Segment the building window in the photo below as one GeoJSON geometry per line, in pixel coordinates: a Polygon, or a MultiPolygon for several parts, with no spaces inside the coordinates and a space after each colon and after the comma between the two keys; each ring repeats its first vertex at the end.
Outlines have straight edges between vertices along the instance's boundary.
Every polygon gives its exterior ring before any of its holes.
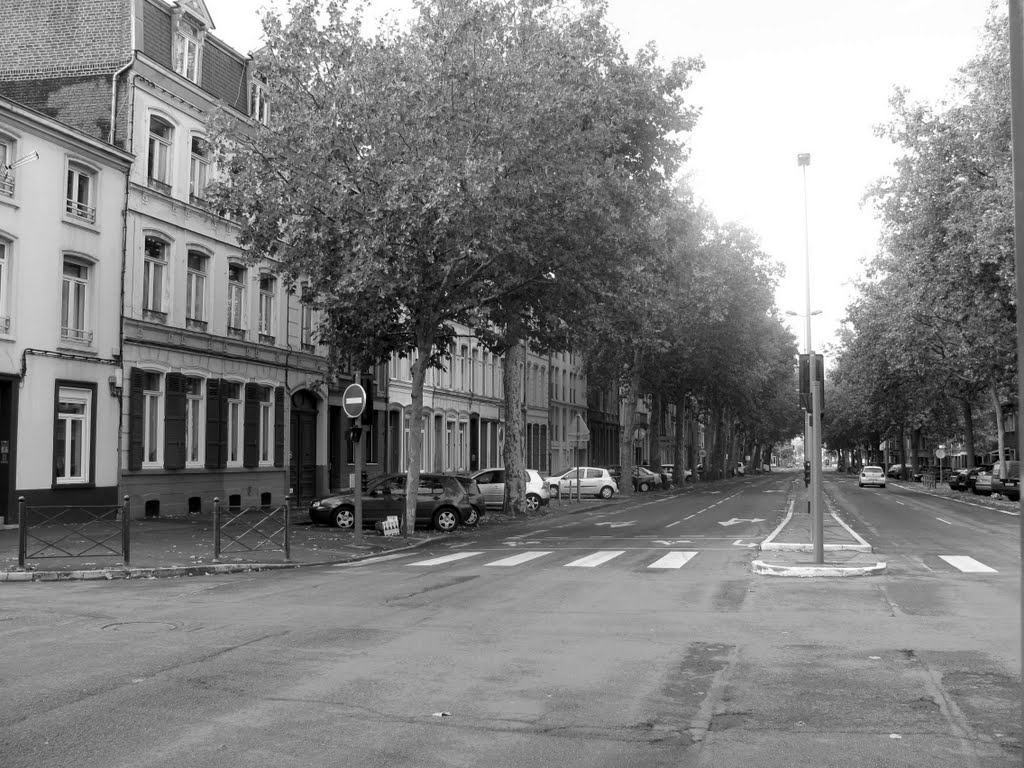
{"type": "Polygon", "coordinates": [[[143,466],[159,466],[161,459],[161,448],[163,444],[162,391],[162,373],[146,371],[143,375],[142,397],[143,401],[143,466]]]}
{"type": "Polygon", "coordinates": [[[10,315],[8,298],[10,277],[10,267],[9,262],[11,246],[8,242],[0,240],[0,333],[8,333],[10,330],[10,315]]]}
{"type": "Polygon", "coordinates": [[[96,210],[93,191],[93,185],[94,173],[80,165],[69,164],[67,174],[66,203],[66,210],[67,215],[95,224],[96,216],[96,210]]]}
{"type": "Polygon", "coordinates": [[[203,449],[204,445],[204,428],[205,420],[204,405],[203,380],[197,377],[186,377],[185,382],[185,432],[186,466],[201,466],[204,461],[203,449]]]}
{"type": "Polygon", "coordinates": [[[61,317],[61,340],[83,343],[92,343],[92,333],[87,327],[87,308],[89,280],[89,266],[71,258],[64,258],[63,270],[61,317]]]}
{"type": "Polygon", "coordinates": [[[175,40],[174,65],[175,71],[193,82],[198,83],[200,55],[202,36],[202,29],[191,21],[183,17],[178,19],[176,36],[175,40]]]}
{"type": "Polygon", "coordinates": [[[188,325],[205,329],[206,323],[205,301],[206,293],[206,278],[208,266],[208,257],[200,252],[189,250],[187,258],[186,293],[186,317],[188,325]]]}
{"type": "Polygon", "coordinates": [[[86,483],[90,481],[89,471],[90,463],[92,390],[67,387],[59,387],[54,440],[54,467],[56,484],[86,483]]]}
{"type": "Polygon", "coordinates": [[[173,136],[174,130],[172,125],[165,120],[155,115],[150,117],[149,134],[148,178],[148,185],[165,193],[170,193],[173,136]]]}
{"type": "Polygon", "coordinates": [[[152,236],[146,236],[144,247],[143,283],[143,294],[142,307],[144,311],[160,313],[165,313],[163,296],[164,276],[167,261],[168,243],[152,236]]]}
{"type": "Polygon", "coordinates": [[[194,203],[205,200],[205,190],[208,182],[210,159],[210,150],[209,143],[200,136],[192,136],[191,143],[190,188],[190,201],[194,203]]]}
{"type": "Polygon", "coordinates": [[[243,410],[242,385],[235,382],[226,382],[227,432],[227,466],[241,466],[243,457],[243,410]]]}
{"type": "Polygon", "coordinates": [[[267,93],[267,81],[265,77],[261,76],[256,76],[251,80],[250,99],[250,113],[251,117],[264,125],[269,125],[269,101],[267,93]]]}
{"type": "Polygon", "coordinates": [[[229,265],[228,270],[228,325],[229,335],[233,330],[236,335],[244,335],[244,313],[246,268],[236,265],[229,265]]]}
{"type": "Polygon", "coordinates": [[[274,343],[274,326],[276,279],[269,275],[261,275],[259,281],[259,298],[258,331],[261,340],[270,343],[274,343]]]}
{"type": "Polygon", "coordinates": [[[274,414],[274,402],[272,389],[268,386],[259,387],[259,429],[258,456],[260,465],[269,466],[273,464],[274,458],[274,437],[275,433],[274,414]]]}
{"type": "Polygon", "coordinates": [[[300,303],[300,341],[302,350],[311,352],[314,351],[313,332],[313,319],[312,296],[309,286],[305,283],[302,287],[300,303]]]}
{"type": "Polygon", "coordinates": [[[0,136],[0,195],[9,196],[13,196],[15,187],[14,171],[5,167],[13,162],[14,158],[13,144],[0,136]]]}

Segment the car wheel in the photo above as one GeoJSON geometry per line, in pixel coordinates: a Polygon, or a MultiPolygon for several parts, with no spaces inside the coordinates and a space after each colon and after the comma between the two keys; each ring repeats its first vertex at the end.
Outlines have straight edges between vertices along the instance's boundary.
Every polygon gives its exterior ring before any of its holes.
{"type": "Polygon", "coordinates": [[[470,526],[474,526],[478,524],[480,515],[475,507],[471,507],[470,511],[466,517],[462,522],[465,525],[470,526]]]}
{"type": "Polygon", "coordinates": [[[343,529],[350,529],[354,527],[354,513],[353,509],[346,507],[342,507],[334,510],[331,516],[331,524],[335,527],[343,529]]]}
{"type": "Polygon", "coordinates": [[[863,483],[859,483],[859,488],[863,488],[864,486],[864,484],[863,483]]]}
{"type": "Polygon", "coordinates": [[[609,486],[603,486],[598,495],[600,498],[607,499],[611,498],[613,494],[613,489],[609,486]]]}
{"type": "Polygon", "coordinates": [[[526,510],[530,512],[537,511],[541,505],[541,498],[538,494],[530,493],[526,495],[526,510]]]}
{"type": "Polygon", "coordinates": [[[645,493],[650,491],[650,487],[649,483],[645,482],[641,482],[638,489],[641,493],[645,493]]]}
{"type": "Polygon", "coordinates": [[[445,532],[450,532],[456,529],[459,524],[459,516],[456,510],[450,507],[444,507],[435,512],[432,520],[432,524],[435,529],[445,532]]]}

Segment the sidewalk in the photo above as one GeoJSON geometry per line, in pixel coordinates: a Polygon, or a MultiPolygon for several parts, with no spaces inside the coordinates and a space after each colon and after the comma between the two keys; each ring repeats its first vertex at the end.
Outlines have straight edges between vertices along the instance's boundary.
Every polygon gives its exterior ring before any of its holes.
{"type": "Polygon", "coordinates": [[[830,508],[826,500],[822,523],[824,563],[814,563],[812,536],[812,517],[808,512],[808,494],[802,488],[790,503],[785,517],[778,527],[760,544],[761,557],[752,562],[753,573],[762,575],[804,577],[837,577],[878,575],[885,572],[886,564],[872,555],[872,547],[830,508]]]}
{"type": "MultiPolygon", "coordinates": [[[[294,510],[290,531],[290,558],[286,559],[283,548],[265,541],[259,550],[249,551],[227,539],[222,539],[220,559],[214,560],[214,523],[212,515],[199,515],[186,518],[152,518],[131,521],[129,563],[100,546],[93,547],[94,556],[66,557],[48,541],[71,552],[86,551],[91,545],[72,535],[60,541],[64,528],[39,533],[44,542],[30,541],[25,570],[18,568],[18,526],[0,526],[0,582],[148,578],[256,571],[352,561],[429,544],[433,541],[465,535],[466,529],[458,529],[451,534],[417,530],[410,536],[384,536],[372,530],[364,530],[361,544],[354,543],[354,532],[310,524],[305,510],[294,510]]],[[[114,536],[109,545],[120,552],[120,536],[114,536]]],[[[282,541],[283,533],[277,525],[278,532],[270,534],[275,541],[282,541]]],[[[494,516],[488,515],[480,524],[494,523],[494,516]]],[[[251,537],[242,537],[248,543],[251,537]]]]}

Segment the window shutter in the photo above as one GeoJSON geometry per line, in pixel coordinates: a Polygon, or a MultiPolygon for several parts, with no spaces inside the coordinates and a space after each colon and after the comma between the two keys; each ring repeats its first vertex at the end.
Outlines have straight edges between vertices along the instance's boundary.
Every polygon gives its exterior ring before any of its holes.
{"type": "Polygon", "coordinates": [[[275,389],[274,412],[274,425],[275,430],[274,441],[274,467],[284,467],[285,438],[284,411],[284,387],[278,387],[275,389]]]}
{"type": "Polygon", "coordinates": [[[186,428],[185,417],[186,405],[185,376],[180,373],[168,373],[165,377],[164,465],[164,469],[181,469],[185,467],[186,451],[186,428]]]}
{"type": "Polygon", "coordinates": [[[141,471],[144,455],[144,398],[143,394],[145,371],[133,367],[130,371],[129,382],[128,450],[128,471],[141,471]]]}
{"type": "Polygon", "coordinates": [[[259,462],[260,392],[261,387],[254,383],[247,383],[245,387],[243,437],[243,466],[248,468],[257,467],[259,462]]]}
{"type": "Polygon", "coordinates": [[[207,381],[205,466],[211,470],[226,467],[226,424],[225,389],[222,380],[212,378],[207,381]]]}

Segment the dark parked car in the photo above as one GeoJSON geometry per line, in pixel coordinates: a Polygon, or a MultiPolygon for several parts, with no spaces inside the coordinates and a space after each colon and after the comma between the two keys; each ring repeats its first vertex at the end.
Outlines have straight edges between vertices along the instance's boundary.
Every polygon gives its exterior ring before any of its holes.
{"type": "MultiPolygon", "coordinates": [[[[644,467],[633,466],[633,486],[635,491],[642,492],[647,492],[661,486],[662,482],[661,477],[644,467]]],[[[613,465],[606,467],[609,473],[615,481],[618,486],[622,487],[621,472],[622,474],[621,465],[613,465]]]]}
{"type": "MultiPolygon", "coordinates": [[[[440,531],[449,532],[455,529],[465,520],[471,519],[476,513],[463,486],[455,476],[422,472],[419,479],[416,510],[416,525],[425,527],[430,526],[440,531]]],[[[379,476],[369,482],[362,494],[362,521],[365,528],[393,515],[404,521],[406,498],[406,473],[379,476]]],[[[350,489],[336,495],[313,501],[310,507],[310,518],[314,523],[327,524],[342,528],[352,528],[354,524],[354,492],[350,489]]]]}
{"type": "Polygon", "coordinates": [[[991,492],[994,494],[998,493],[1013,501],[1019,501],[1020,497],[1020,482],[1019,478],[1020,466],[1019,461],[1014,460],[1006,462],[1006,469],[1007,475],[1005,479],[1000,478],[1000,468],[999,464],[995,464],[992,472],[991,492]]]}
{"type": "Polygon", "coordinates": [[[467,475],[455,475],[456,479],[460,482],[467,494],[471,509],[471,513],[467,516],[463,518],[461,522],[465,525],[472,526],[476,525],[481,517],[486,513],[486,500],[482,491],[474,477],[467,475]]]}
{"type": "Polygon", "coordinates": [[[949,485],[951,489],[962,491],[973,490],[977,475],[980,471],[991,471],[991,465],[979,465],[979,466],[964,468],[959,470],[956,475],[950,475],[949,485]],[[954,486],[954,479],[956,484],[954,486]]]}

